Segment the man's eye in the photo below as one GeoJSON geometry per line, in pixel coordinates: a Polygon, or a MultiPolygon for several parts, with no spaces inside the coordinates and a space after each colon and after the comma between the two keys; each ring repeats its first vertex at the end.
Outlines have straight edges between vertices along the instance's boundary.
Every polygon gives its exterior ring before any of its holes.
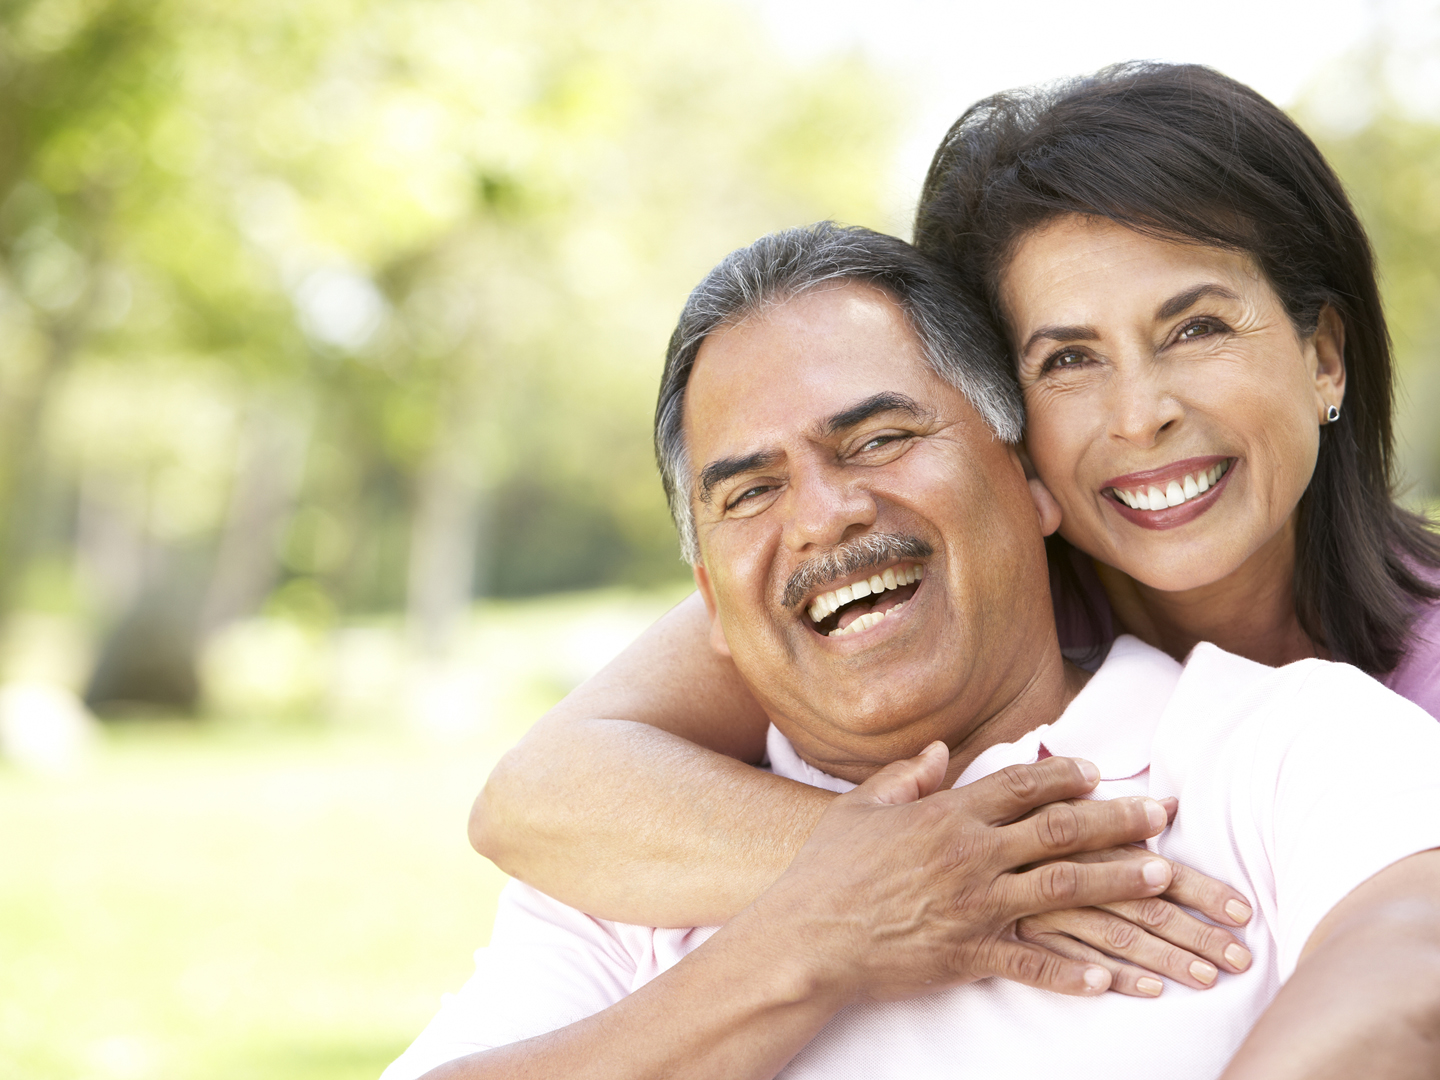
{"type": "Polygon", "coordinates": [[[903,437],[901,435],[889,434],[874,437],[866,441],[860,448],[861,452],[880,448],[903,437]]]}
{"type": "Polygon", "coordinates": [[[732,509],[740,505],[747,500],[765,493],[771,490],[771,486],[767,485],[758,485],[745,490],[732,499],[727,505],[727,509],[732,509]]]}

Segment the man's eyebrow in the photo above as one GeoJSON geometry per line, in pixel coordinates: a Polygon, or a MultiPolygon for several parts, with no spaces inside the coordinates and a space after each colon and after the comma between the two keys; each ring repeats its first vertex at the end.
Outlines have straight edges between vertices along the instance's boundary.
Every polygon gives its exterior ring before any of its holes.
{"type": "Polygon", "coordinates": [[[709,463],[699,473],[701,501],[708,503],[714,487],[735,476],[751,471],[766,468],[776,463],[782,456],[779,451],[769,450],[728,458],[718,459],[709,463]]]}
{"type": "Polygon", "coordinates": [[[881,392],[863,400],[829,417],[823,424],[823,430],[826,435],[832,435],[855,426],[876,415],[889,412],[901,412],[917,420],[931,420],[934,414],[910,397],[896,392],[881,392]]]}
{"type": "Polygon", "coordinates": [[[1202,283],[1176,295],[1164,302],[1157,310],[1157,319],[1167,319],[1183,313],[1204,297],[1212,296],[1239,302],[1242,298],[1231,290],[1217,283],[1202,283]]]}

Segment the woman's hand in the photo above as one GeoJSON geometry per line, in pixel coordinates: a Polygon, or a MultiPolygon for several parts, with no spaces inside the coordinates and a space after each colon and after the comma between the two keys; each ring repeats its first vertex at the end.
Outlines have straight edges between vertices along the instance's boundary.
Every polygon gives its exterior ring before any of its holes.
{"type": "MultiPolygon", "coordinates": [[[[1112,973],[1111,990],[1132,996],[1155,997],[1163,991],[1161,976],[1200,990],[1215,984],[1219,972],[1238,973],[1250,967],[1251,955],[1227,927],[1242,927],[1251,917],[1251,907],[1239,891],[1172,860],[1173,875],[1170,888],[1159,897],[1049,913],[1021,919],[1017,925],[1018,937],[1072,959],[1101,965],[1112,973]],[[1219,925],[1203,921],[1183,909],[1188,908],[1219,925]]],[[[1153,859],[1157,856],[1141,847],[1127,846],[1066,857],[1075,862],[1153,859]]]]}

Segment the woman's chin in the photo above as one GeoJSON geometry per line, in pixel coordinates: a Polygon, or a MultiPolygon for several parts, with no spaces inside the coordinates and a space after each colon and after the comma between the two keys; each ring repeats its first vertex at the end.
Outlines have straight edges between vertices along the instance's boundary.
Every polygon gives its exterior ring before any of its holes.
{"type": "MultiPolygon", "coordinates": [[[[1160,592],[1183,593],[1212,586],[1239,571],[1245,561],[1244,554],[1224,549],[1229,547],[1191,541],[1183,544],[1166,542],[1169,536],[1157,543],[1118,546],[1093,544],[1085,537],[1068,535],[1062,524],[1060,532],[1070,543],[1096,561],[1101,580],[1110,589],[1123,584],[1123,580],[1114,576],[1117,571],[1137,584],[1160,592]]],[[[1162,537],[1166,534],[1148,534],[1147,539],[1162,537]]]]}

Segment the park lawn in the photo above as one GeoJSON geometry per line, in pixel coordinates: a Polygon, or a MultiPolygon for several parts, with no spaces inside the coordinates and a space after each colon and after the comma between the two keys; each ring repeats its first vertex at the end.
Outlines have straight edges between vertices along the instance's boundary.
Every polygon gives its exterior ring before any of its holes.
{"type": "Polygon", "coordinates": [[[500,747],[494,738],[439,742],[403,732],[295,731],[180,722],[119,727],[83,773],[61,779],[38,777],[0,766],[0,1080],[221,1080],[262,1077],[272,1080],[374,1079],[433,1015],[443,992],[464,982],[472,950],[486,941],[502,874],[468,848],[463,830],[469,803],[500,747]]]}

